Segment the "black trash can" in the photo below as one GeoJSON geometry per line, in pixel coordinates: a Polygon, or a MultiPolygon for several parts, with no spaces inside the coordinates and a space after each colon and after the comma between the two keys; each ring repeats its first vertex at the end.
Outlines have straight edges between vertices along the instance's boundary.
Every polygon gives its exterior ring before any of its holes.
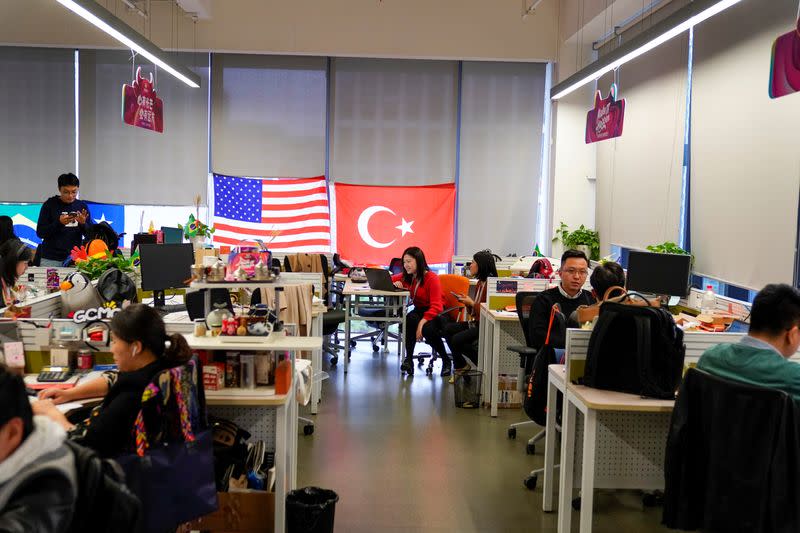
{"type": "Polygon", "coordinates": [[[334,491],[317,487],[306,487],[301,489],[290,491],[286,498],[286,507],[287,533],[333,533],[334,527],[335,506],[340,497],[334,491]]]}

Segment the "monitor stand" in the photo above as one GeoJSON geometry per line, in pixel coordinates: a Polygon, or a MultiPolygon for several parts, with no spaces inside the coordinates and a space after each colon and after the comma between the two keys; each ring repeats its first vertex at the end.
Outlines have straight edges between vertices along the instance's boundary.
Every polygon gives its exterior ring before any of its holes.
{"type": "Polygon", "coordinates": [[[153,307],[158,308],[164,308],[166,305],[165,290],[153,290],[153,307]]]}

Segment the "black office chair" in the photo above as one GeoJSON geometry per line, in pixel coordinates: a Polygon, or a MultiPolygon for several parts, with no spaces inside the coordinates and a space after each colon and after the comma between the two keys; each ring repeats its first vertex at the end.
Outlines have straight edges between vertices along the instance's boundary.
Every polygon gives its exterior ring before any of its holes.
{"type": "Polygon", "coordinates": [[[671,529],[737,532],[800,531],[800,429],[797,418],[797,408],[792,398],[782,391],[724,379],[693,368],[688,370],[681,385],[672,415],[665,453],[665,487],[662,523],[671,529]]]}
{"type": "MultiPolygon", "coordinates": [[[[330,364],[333,366],[338,363],[338,350],[344,350],[344,346],[339,343],[340,326],[345,322],[345,312],[343,309],[343,294],[344,282],[334,280],[337,273],[341,273],[344,269],[349,268],[346,264],[341,261],[338,254],[334,254],[333,259],[334,267],[330,273],[329,280],[328,296],[326,302],[328,309],[323,315],[323,352],[331,355],[330,364]]],[[[351,341],[351,345],[356,344],[351,341]]]]}
{"type": "MultiPolygon", "coordinates": [[[[529,319],[533,303],[539,293],[537,292],[523,292],[516,292],[516,309],[520,325],[522,329],[526,342],[525,346],[514,345],[507,348],[519,354],[520,358],[520,368],[524,369],[524,376],[529,375],[538,347],[532,347],[532,334],[530,326],[531,322],[529,319]]],[[[517,428],[535,424],[532,420],[509,425],[507,432],[509,438],[516,439],[517,428]]],[[[527,453],[531,454],[535,453],[535,443],[544,438],[545,432],[541,431],[537,435],[530,439],[526,448],[527,453]]]]}
{"type": "Polygon", "coordinates": [[[402,258],[392,258],[389,265],[389,270],[393,275],[398,274],[403,272],[403,263],[402,258]]]}
{"type": "Polygon", "coordinates": [[[234,311],[230,295],[227,289],[221,288],[213,289],[201,289],[197,291],[189,292],[185,294],[185,301],[186,309],[190,319],[193,321],[197,319],[205,319],[207,313],[205,309],[205,297],[206,291],[211,291],[211,310],[216,309],[215,304],[220,305],[224,305],[233,315],[234,311]]]}

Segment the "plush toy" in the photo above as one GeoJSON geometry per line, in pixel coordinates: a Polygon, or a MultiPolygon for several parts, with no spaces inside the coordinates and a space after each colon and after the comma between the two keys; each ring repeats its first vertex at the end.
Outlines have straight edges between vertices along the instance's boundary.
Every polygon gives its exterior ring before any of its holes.
{"type": "Polygon", "coordinates": [[[60,284],[62,305],[62,315],[65,316],[75,311],[84,309],[97,308],[102,305],[102,301],[96,288],[90,281],[88,277],[79,272],[74,272],[67,276],[64,281],[60,284]]]}

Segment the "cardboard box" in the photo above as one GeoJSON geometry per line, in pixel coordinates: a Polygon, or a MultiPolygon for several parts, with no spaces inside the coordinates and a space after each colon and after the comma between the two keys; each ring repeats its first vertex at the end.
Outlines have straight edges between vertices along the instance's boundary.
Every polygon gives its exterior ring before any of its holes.
{"type": "Polygon", "coordinates": [[[217,391],[225,388],[225,363],[215,363],[210,363],[203,366],[203,382],[205,390],[210,390],[217,391]]]}
{"type": "Polygon", "coordinates": [[[217,511],[191,522],[191,529],[216,532],[259,533],[274,533],[275,511],[275,494],[270,492],[256,491],[249,491],[245,492],[218,492],[219,507],[217,511]]]}
{"type": "Polygon", "coordinates": [[[198,248],[194,250],[195,258],[195,264],[200,265],[204,265],[204,257],[211,257],[215,261],[219,254],[219,250],[215,248],[198,248]]]}
{"type": "Polygon", "coordinates": [[[522,393],[519,389],[518,379],[517,375],[507,374],[498,374],[498,408],[520,408],[522,405],[522,393]]]}

